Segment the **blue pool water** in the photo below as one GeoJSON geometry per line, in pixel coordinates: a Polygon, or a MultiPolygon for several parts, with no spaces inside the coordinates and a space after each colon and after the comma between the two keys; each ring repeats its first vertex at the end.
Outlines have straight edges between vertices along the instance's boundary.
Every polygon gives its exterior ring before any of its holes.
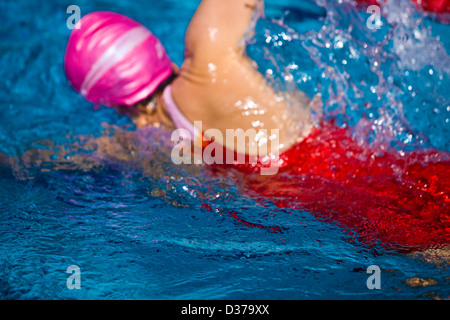
{"type": "MultiPolygon", "coordinates": [[[[66,25],[68,5],[79,5],[83,15],[91,11],[108,10],[123,13],[143,23],[161,38],[172,59],[179,65],[183,62],[184,33],[199,1],[106,1],[69,1],[51,0],[40,2],[0,0],[0,115],[0,299],[417,299],[446,298],[450,296],[449,267],[425,261],[421,256],[396,253],[361,245],[335,225],[319,221],[307,212],[276,208],[268,198],[261,202],[244,195],[232,178],[213,178],[201,167],[177,167],[170,162],[169,134],[152,128],[136,131],[129,119],[108,108],[95,108],[76,94],[66,80],[63,68],[64,49],[70,32],[66,25]],[[96,153],[92,140],[102,137],[113,137],[123,158],[115,159],[96,153]],[[381,268],[381,290],[368,290],[366,268],[375,264],[381,268]],[[67,289],[67,266],[76,265],[81,268],[81,290],[67,289]],[[437,285],[420,288],[409,287],[405,281],[413,276],[436,279],[437,285]],[[127,141],[139,146],[140,154],[131,156],[132,147],[127,141]],[[204,204],[214,204],[215,211],[206,210],[204,204]],[[281,232],[274,232],[269,226],[281,226],[281,232]],[[230,211],[238,212],[239,218],[229,215],[230,211]]],[[[375,32],[366,28],[366,10],[357,11],[348,1],[285,1],[266,0],[266,18],[258,22],[256,36],[249,40],[248,54],[255,59],[264,75],[272,69],[272,84],[288,91],[295,87],[312,96],[321,92],[324,103],[322,114],[352,128],[356,138],[373,142],[375,148],[388,144],[401,151],[431,147],[450,152],[450,57],[449,26],[413,10],[408,18],[401,18],[401,10],[412,10],[405,1],[392,1],[381,29],[375,32]]]]}

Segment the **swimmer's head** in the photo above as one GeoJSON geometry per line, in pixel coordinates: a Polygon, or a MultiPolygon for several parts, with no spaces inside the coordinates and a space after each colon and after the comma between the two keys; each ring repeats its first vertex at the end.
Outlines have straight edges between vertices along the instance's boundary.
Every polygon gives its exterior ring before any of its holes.
{"type": "Polygon", "coordinates": [[[173,71],[172,62],[158,38],[142,25],[136,21],[123,15],[111,12],[94,12],[85,16],[77,23],[70,36],[67,47],[64,64],[67,77],[71,85],[89,101],[95,104],[103,104],[107,106],[129,106],[134,105],[152,95],[162,83],[169,79],[173,71]]]}

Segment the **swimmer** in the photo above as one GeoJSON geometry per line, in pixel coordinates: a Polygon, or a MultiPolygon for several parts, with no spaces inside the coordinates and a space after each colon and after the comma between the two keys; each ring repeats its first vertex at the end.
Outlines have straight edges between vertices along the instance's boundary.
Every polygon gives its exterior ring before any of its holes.
{"type": "Polygon", "coordinates": [[[160,41],[148,30],[136,21],[116,13],[108,12],[97,12],[89,14],[81,19],[80,29],[74,29],[68,43],[65,59],[65,70],[71,85],[89,101],[126,111],[132,118],[138,128],[151,125],[172,128],[187,129],[195,137],[194,121],[201,121],[203,130],[210,128],[217,129],[225,136],[227,129],[256,129],[258,141],[246,141],[244,146],[235,146],[234,139],[231,143],[225,142],[223,146],[238,152],[261,156],[258,150],[269,150],[273,152],[282,152],[289,149],[306,135],[310,126],[310,117],[308,109],[308,99],[303,95],[291,101],[276,92],[256,69],[255,64],[245,53],[245,38],[252,33],[256,18],[263,13],[264,4],[263,0],[202,0],[191,21],[185,37],[185,59],[180,69],[171,61],[160,41]]]}
{"type": "MultiPolygon", "coordinates": [[[[388,250],[414,251],[450,245],[448,212],[450,162],[438,159],[441,152],[426,149],[421,153],[410,152],[400,157],[387,153],[381,157],[371,157],[371,151],[363,149],[345,130],[330,123],[311,130],[307,139],[302,139],[310,122],[306,100],[298,99],[299,104],[291,109],[287,100],[272,89],[254,67],[252,62],[245,54],[245,37],[252,31],[261,1],[227,0],[203,0],[193,18],[186,34],[186,58],[180,69],[172,63],[158,39],[140,24],[121,15],[107,12],[89,14],[81,20],[81,29],[73,31],[68,45],[65,63],[67,74],[73,87],[89,101],[129,111],[138,127],[152,126],[193,129],[193,121],[203,121],[203,126],[223,130],[236,128],[249,129],[258,121],[267,129],[280,129],[279,148],[284,163],[282,169],[294,178],[288,179],[282,175],[273,178],[272,184],[256,175],[247,175],[238,181],[243,190],[257,198],[277,199],[276,205],[307,211],[337,222],[364,236],[364,241],[370,245],[381,241],[388,250]],[[232,24],[227,24],[229,16],[233,16],[232,24]],[[304,110],[293,116],[292,110],[304,110]],[[405,168],[400,173],[395,168],[405,168]],[[306,124],[299,129],[298,123],[306,124]],[[419,159],[437,159],[425,161],[419,159]]],[[[95,158],[108,159],[110,155],[121,161],[139,161],[136,151],[130,150],[128,132],[122,136],[114,135],[112,140],[107,137],[90,142],[102,153],[95,158]]],[[[25,163],[49,162],[51,153],[37,153],[33,150],[22,157],[25,163]]],[[[100,164],[82,158],[76,161],[76,168],[89,168],[100,164]]],[[[251,146],[246,146],[246,153],[252,153],[251,146]]],[[[62,163],[64,169],[73,164],[62,163]]],[[[151,174],[158,174],[152,167],[151,174]]]]}

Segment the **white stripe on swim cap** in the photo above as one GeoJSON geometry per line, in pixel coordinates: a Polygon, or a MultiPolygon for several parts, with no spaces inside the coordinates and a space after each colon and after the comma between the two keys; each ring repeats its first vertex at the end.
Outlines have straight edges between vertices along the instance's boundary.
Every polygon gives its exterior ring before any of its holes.
{"type": "Polygon", "coordinates": [[[93,65],[85,78],[81,87],[80,92],[85,98],[92,88],[109,69],[115,64],[121,60],[137,46],[151,36],[153,35],[148,29],[143,26],[139,26],[130,30],[117,39],[103,54],[93,65]]]}

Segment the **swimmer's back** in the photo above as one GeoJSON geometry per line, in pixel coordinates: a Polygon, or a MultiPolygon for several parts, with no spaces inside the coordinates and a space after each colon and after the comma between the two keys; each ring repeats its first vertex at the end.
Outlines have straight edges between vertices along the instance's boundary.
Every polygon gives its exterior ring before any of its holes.
{"type": "MultiPolygon", "coordinates": [[[[203,0],[193,18],[187,30],[185,60],[180,70],[180,76],[174,81],[172,90],[174,99],[179,108],[190,121],[202,121],[203,129],[214,128],[220,130],[225,138],[225,129],[267,129],[267,134],[271,135],[271,129],[279,129],[279,143],[285,146],[280,149],[286,149],[295,143],[297,130],[295,126],[299,121],[293,118],[284,100],[277,97],[272,88],[268,86],[263,76],[252,66],[252,61],[245,55],[245,46],[242,42],[246,32],[251,31],[251,22],[258,4],[258,0],[203,0]]],[[[251,154],[255,153],[254,147],[246,145],[246,151],[251,154]]]]}

